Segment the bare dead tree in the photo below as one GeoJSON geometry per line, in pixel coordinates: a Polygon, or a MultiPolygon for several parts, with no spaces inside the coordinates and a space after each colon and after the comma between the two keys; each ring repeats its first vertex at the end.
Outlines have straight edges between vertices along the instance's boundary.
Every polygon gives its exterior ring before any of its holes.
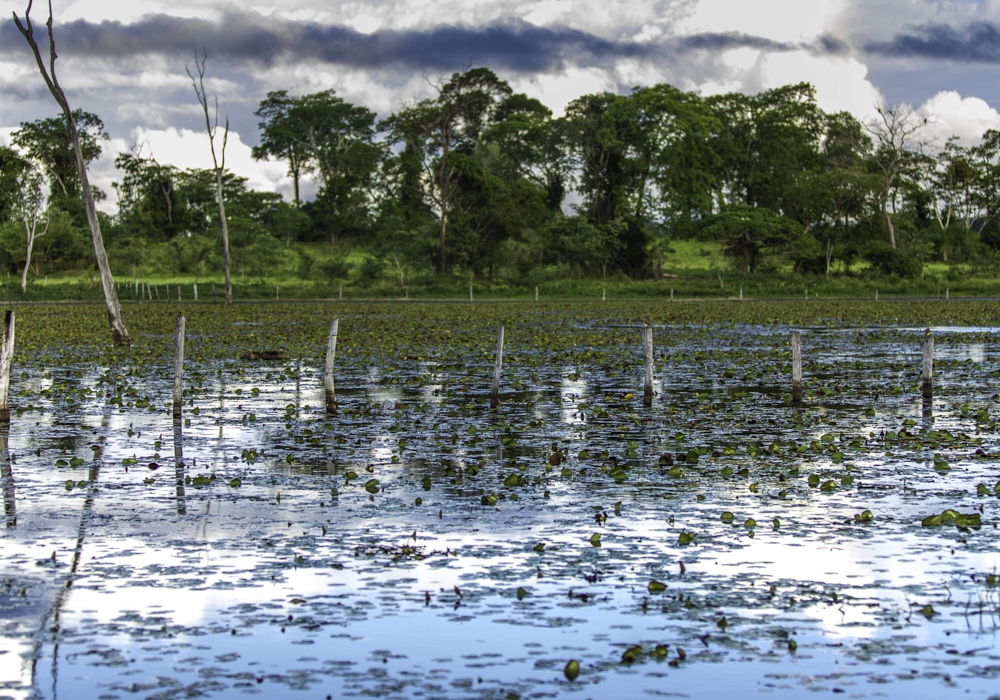
{"type": "Polygon", "coordinates": [[[921,118],[907,103],[891,106],[880,104],[876,106],[876,115],[864,124],[865,130],[873,137],[875,144],[874,160],[882,179],[879,197],[879,204],[887,226],[892,248],[896,248],[895,227],[893,217],[899,178],[912,152],[926,145],[917,139],[917,135],[927,123],[927,118],[921,118]]]}
{"type": "Polygon", "coordinates": [[[223,175],[225,168],[225,151],[228,138],[229,126],[228,118],[226,119],[221,150],[221,161],[217,156],[215,146],[215,140],[218,124],[218,111],[217,96],[215,100],[214,117],[210,115],[209,106],[203,80],[208,53],[204,51],[201,60],[195,53],[195,62],[197,78],[191,73],[190,69],[185,66],[187,73],[191,79],[196,95],[205,115],[206,129],[209,137],[210,147],[216,179],[217,193],[222,235],[225,283],[225,295],[227,307],[233,303],[230,270],[230,258],[227,221],[226,217],[223,193],[223,175]]]}
{"type": "Polygon", "coordinates": [[[43,229],[39,232],[38,228],[45,204],[41,188],[41,175],[32,165],[18,183],[21,189],[19,206],[21,218],[25,227],[26,243],[26,257],[21,280],[21,288],[22,294],[26,293],[27,276],[31,263],[31,258],[35,241],[47,233],[49,225],[49,215],[45,212],[45,220],[43,229]]]}
{"type": "Polygon", "coordinates": [[[131,341],[122,319],[121,311],[109,265],[84,159],[81,151],[79,135],[68,101],[56,77],[55,64],[57,56],[53,34],[53,16],[51,0],[49,4],[49,17],[46,24],[49,44],[49,64],[47,69],[34,36],[30,15],[33,0],[29,0],[23,23],[14,12],[15,24],[30,46],[41,74],[48,88],[65,115],[72,142],[86,207],[86,216],[91,232],[97,265],[101,278],[105,301],[113,342],[118,345],[129,346],[131,341]]]}

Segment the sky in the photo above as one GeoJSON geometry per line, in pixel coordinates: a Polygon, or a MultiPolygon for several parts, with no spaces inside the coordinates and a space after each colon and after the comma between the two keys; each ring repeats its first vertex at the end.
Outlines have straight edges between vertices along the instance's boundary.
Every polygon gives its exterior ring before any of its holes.
{"type": "MultiPolygon", "coordinates": [[[[1000,0],[756,0],[301,0],[228,2],[212,0],[53,0],[57,74],[72,106],[99,114],[112,138],[91,170],[92,180],[110,196],[103,208],[114,211],[114,154],[139,147],[159,161],[185,167],[212,167],[204,121],[185,67],[194,67],[195,52],[207,51],[206,87],[231,127],[226,164],[256,188],[277,191],[291,199],[291,182],[282,162],[253,162],[249,150],[259,139],[255,108],[268,91],[282,89],[299,95],[332,88],[343,98],[387,116],[404,102],[432,95],[431,80],[471,65],[488,65],[517,90],[539,99],[559,114],[577,96],[600,91],[627,93],[634,87],[664,82],[705,95],[734,91],[751,93],[805,80],[816,86],[819,106],[828,111],[846,110],[865,120],[877,104],[908,103],[928,117],[927,137],[942,145],[953,134],[971,146],[988,128],[1000,128],[1000,0]]],[[[0,144],[23,122],[59,113],[11,16],[23,16],[27,1],[0,0],[0,144]]],[[[48,7],[38,2],[31,11],[37,33],[44,35],[48,7]]]]}

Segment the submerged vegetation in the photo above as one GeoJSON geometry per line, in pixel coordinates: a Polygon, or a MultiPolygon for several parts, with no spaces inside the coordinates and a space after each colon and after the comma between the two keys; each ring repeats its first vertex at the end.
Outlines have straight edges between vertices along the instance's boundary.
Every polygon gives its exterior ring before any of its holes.
{"type": "Polygon", "coordinates": [[[102,310],[96,306],[25,306],[19,310],[9,454],[1,454],[7,520],[0,597],[13,650],[32,662],[4,688],[47,696],[229,697],[250,689],[273,694],[289,688],[333,696],[507,698],[587,692],[622,698],[676,690],[695,697],[746,694],[749,686],[794,697],[806,690],[907,698],[955,690],[986,698],[997,683],[1000,598],[996,566],[1000,447],[996,358],[1000,354],[999,303],[801,300],[797,302],[422,303],[125,304],[133,347],[104,345],[102,310]],[[178,311],[188,319],[184,420],[171,421],[172,332],[178,311]],[[322,362],[329,316],[339,317],[336,415],[323,407],[322,362]],[[651,409],[642,408],[641,326],[655,327],[656,395],[651,409]],[[791,404],[788,329],[802,328],[805,392],[803,406],[791,404]],[[933,328],[937,351],[934,400],[920,400],[920,349],[925,325],[933,328]],[[504,378],[499,409],[486,407],[499,324],[506,325],[504,378]],[[241,351],[280,349],[287,360],[240,361],[241,351]]]}

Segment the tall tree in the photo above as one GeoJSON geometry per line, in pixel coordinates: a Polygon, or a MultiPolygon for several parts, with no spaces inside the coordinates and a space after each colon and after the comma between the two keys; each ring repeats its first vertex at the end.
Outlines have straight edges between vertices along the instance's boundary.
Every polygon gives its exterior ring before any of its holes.
{"type": "Polygon", "coordinates": [[[29,0],[23,23],[14,12],[16,26],[31,48],[40,72],[51,94],[62,109],[71,138],[75,160],[85,202],[87,219],[91,233],[97,265],[101,278],[107,313],[113,342],[120,345],[130,345],[130,338],[122,320],[121,311],[107,258],[83,152],[81,148],[81,141],[72,110],[58,81],[55,70],[55,62],[57,58],[53,33],[53,17],[51,0],[49,4],[49,17],[46,24],[49,44],[49,61],[46,67],[34,36],[30,15],[33,0],[29,0]]]}
{"type": "Polygon", "coordinates": [[[901,104],[890,106],[880,103],[876,108],[876,115],[865,123],[865,128],[874,140],[875,150],[872,160],[873,168],[881,177],[881,185],[879,195],[879,207],[887,228],[891,245],[894,250],[897,245],[894,217],[900,180],[911,154],[925,145],[919,138],[920,132],[927,123],[927,119],[919,116],[909,105],[901,104]]]}
{"type": "Polygon", "coordinates": [[[191,79],[196,95],[204,114],[207,132],[209,139],[216,184],[216,190],[223,246],[223,260],[224,268],[226,305],[230,306],[233,302],[230,269],[230,256],[228,226],[225,208],[223,185],[223,174],[225,170],[225,151],[228,139],[229,125],[228,118],[226,119],[221,148],[221,159],[216,155],[215,142],[218,125],[218,106],[216,97],[214,121],[211,117],[204,83],[205,65],[207,61],[207,52],[204,52],[201,61],[195,53],[197,80],[186,66],[186,71],[191,79]]]}
{"type": "Polygon", "coordinates": [[[405,107],[381,124],[380,128],[388,132],[391,143],[417,144],[427,186],[423,193],[437,209],[439,217],[439,240],[438,271],[443,274],[447,268],[446,243],[449,217],[460,192],[457,183],[461,173],[454,160],[455,153],[468,155],[473,152],[484,130],[492,120],[499,100],[512,94],[510,86],[487,68],[477,67],[454,73],[448,81],[439,80],[434,86],[438,95],[405,107]]]}
{"type": "Polygon", "coordinates": [[[18,179],[19,195],[16,207],[16,215],[23,224],[25,233],[25,263],[22,271],[21,284],[22,295],[26,292],[27,277],[33,251],[36,240],[47,233],[49,222],[45,210],[45,198],[42,188],[43,175],[36,169],[30,165],[23,169],[18,179]],[[39,225],[43,217],[45,218],[44,226],[39,231],[39,225]]]}
{"type": "Polygon", "coordinates": [[[293,180],[295,207],[301,206],[300,191],[300,178],[305,158],[303,137],[304,133],[303,125],[296,121],[297,114],[293,112],[298,100],[288,94],[288,90],[270,91],[253,114],[261,119],[258,126],[261,131],[261,142],[252,148],[252,157],[257,160],[264,160],[270,157],[288,160],[289,174],[293,180]]]}

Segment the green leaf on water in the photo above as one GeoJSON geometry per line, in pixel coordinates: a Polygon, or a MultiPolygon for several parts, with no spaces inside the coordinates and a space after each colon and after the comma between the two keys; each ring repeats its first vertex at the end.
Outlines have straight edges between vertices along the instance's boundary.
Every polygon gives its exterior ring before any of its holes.
{"type": "Polygon", "coordinates": [[[820,487],[821,492],[831,492],[837,490],[837,485],[835,481],[831,480],[826,480],[820,487]]]}
{"type": "Polygon", "coordinates": [[[72,467],[78,467],[84,464],[84,460],[78,457],[74,457],[70,459],[69,464],[72,467]]]}
{"type": "Polygon", "coordinates": [[[728,524],[733,522],[735,517],[733,513],[728,511],[724,511],[721,515],[720,518],[723,522],[728,524]]]}
{"type": "Polygon", "coordinates": [[[72,480],[67,480],[64,485],[66,490],[68,491],[73,489],[76,483],[72,480]]]}
{"type": "Polygon", "coordinates": [[[649,593],[659,593],[665,591],[667,587],[664,583],[655,580],[651,580],[647,586],[649,593]]]}
{"type": "Polygon", "coordinates": [[[63,459],[59,459],[55,462],[55,466],[68,466],[68,462],[63,459]]]}
{"type": "Polygon", "coordinates": [[[734,473],[731,467],[727,466],[721,470],[721,475],[725,477],[730,476],[734,473]]]}
{"type": "Polygon", "coordinates": [[[530,594],[524,587],[520,587],[516,589],[515,594],[518,600],[522,600],[530,594]]]}
{"type": "Polygon", "coordinates": [[[787,646],[788,650],[792,653],[796,652],[797,648],[797,644],[795,640],[793,639],[789,639],[787,646]]]}
{"type": "Polygon", "coordinates": [[[423,502],[422,498],[418,497],[417,497],[414,502],[415,507],[416,506],[421,506],[423,502]]]}
{"type": "Polygon", "coordinates": [[[778,518],[774,518],[772,521],[773,528],[775,529],[779,529],[781,525],[780,521],[778,518]]]}
{"type": "Polygon", "coordinates": [[[983,483],[977,484],[977,495],[981,496],[985,496],[990,494],[988,487],[983,483]]]}
{"type": "Polygon", "coordinates": [[[642,654],[642,647],[638,645],[635,645],[630,647],[623,653],[621,662],[625,664],[630,664],[635,662],[642,654]]]}
{"type": "Polygon", "coordinates": [[[942,523],[942,515],[932,515],[924,518],[921,522],[922,526],[927,527],[940,526],[942,523]]]}
{"type": "Polygon", "coordinates": [[[592,546],[597,547],[601,546],[601,541],[602,537],[600,533],[594,533],[589,539],[592,546]]]}
{"type": "Polygon", "coordinates": [[[543,552],[544,550],[546,545],[543,543],[538,543],[533,547],[533,551],[538,552],[543,552]]]}
{"type": "Polygon", "coordinates": [[[930,604],[925,604],[918,612],[922,615],[929,620],[935,615],[937,614],[936,612],[930,604]]]}
{"type": "Polygon", "coordinates": [[[652,652],[653,656],[658,659],[662,659],[666,657],[668,652],[668,645],[658,644],[652,652]]]}
{"type": "Polygon", "coordinates": [[[481,506],[495,506],[498,501],[498,497],[494,494],[484,494],[481,498],[481,506]]]}
{"type": "Polygon", "coordinates": [[[685,546],[691,543],[695,540],[695,533],[691,532],[681,532],[678,538],[678,542],[680,546],[685,546]]]}
{"type": "Polygon", "coordinates": [[[747,528],[755,528],[757,524],[755,520],[753,518],[749,518],[744,522],[744,526],[747,528]]]}
{"type": "Polygon", "coordinates": [[[861,513],[854,516],[855,523],[856,522],[864,523],[872,521],[874,517],[873,513],[869,510],[866,510],[861,513]]]}
{"type": "Polygon", "coordinates": [[[580,666],[578,661],[574,660],[569,660],[564,668],[564,675],[568,681],[573,682],[580,674],[580,666]]]}
{"type": "Polygon", "coordinates": [[[812,488],[816,488],[820,483],[820,479],[818,475],[813,474],[808,477],[807,481],[808,485],[812,488]]]}
{"type": "Polygon", "coordinates": [[[373,494],[377,493],[379,489],[379,481],[376,479],[370,479],[365,483],[364,487],[367,492],[373,494]]]}
{"type": "Polygon", "coordinates": [[[345,473],[345,479],[348,480],[353,480],[358,478],[358,477],[357,473],[352,470],[350,470],[345,473]]]}
{"type": "Polygon", "coordinates": [[[229,487],[237,488],[241,486],[242,482],[240,478],[233,478],[229,483],[229,487]]]}

